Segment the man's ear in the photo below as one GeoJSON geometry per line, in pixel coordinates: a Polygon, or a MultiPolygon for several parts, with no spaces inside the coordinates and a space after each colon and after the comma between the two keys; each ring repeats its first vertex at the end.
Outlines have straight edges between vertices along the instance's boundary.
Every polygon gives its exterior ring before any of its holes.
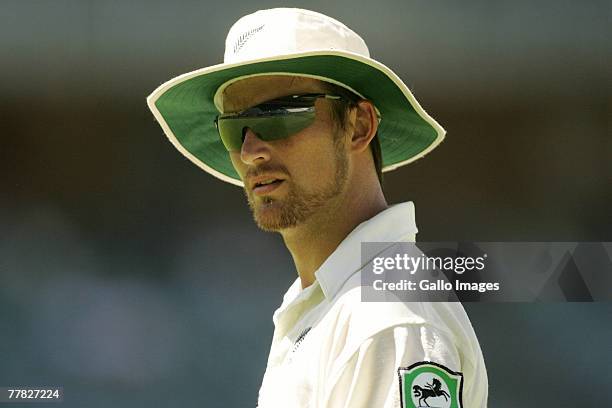
{"type": "Polygon", "coordinates": [[[355,151],[363,151],[367,149],[370,142],[373,139],[377,132],[378,126],[378,117],[374,105],[369,100],[360,100],[351,112],[351,120],[353,123],[353,134],[351,140],[351,148],[355,151]]]}

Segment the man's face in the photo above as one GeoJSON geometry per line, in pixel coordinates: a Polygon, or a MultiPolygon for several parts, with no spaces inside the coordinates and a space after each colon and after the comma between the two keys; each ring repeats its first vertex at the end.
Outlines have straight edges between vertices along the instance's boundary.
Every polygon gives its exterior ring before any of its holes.
{"type": "MultiPolygon", "coordinates": [[[[285,139],[262,142],[250,129],[246,132],[241,152],[230,152],[230,159],[245,185],[245,192],[256,222],[260,228],[269,231],[279,231],[300,225],[318,213],[327,211],[340,196],[346,184],[347,179],[348,159],[344,140],[330,115],[330,102],[324,99],[316,99],[316,119],[311,126],[285,139]]],[[[223,101],[224,112],[238,112],[272,99],[284,96],[312,93],[325,93],[320,81],[311,78],[288,76],[260,76],[235,82],[225,89],[223,101]]]]}

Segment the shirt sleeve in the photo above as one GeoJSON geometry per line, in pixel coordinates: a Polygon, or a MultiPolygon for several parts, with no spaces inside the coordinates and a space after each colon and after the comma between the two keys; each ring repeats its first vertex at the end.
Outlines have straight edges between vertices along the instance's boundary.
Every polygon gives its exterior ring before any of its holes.
{"type": "Polygon", "coordinates": [[[401,408],[398,369],[421,361],[432,361],[443,365],[454,371],[461,371],[460,362],[456,348],[445,333],[428,324],[394,326],[384,330],[367,339],[349,358],[332,365],[322,403],[319,408],[369,408],[374,407],[401,408]]]}

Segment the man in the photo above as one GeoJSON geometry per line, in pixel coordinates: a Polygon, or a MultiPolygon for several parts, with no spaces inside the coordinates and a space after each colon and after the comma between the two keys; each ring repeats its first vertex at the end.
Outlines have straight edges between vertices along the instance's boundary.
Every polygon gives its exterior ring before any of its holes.
{"type": "Polygon", "coordinates": [[[275,329],[271,350],[258,401],[258,407],[411,407],[433,402],[446,406],[485,407],[487,398],[487,377],[481,351],[467,316],[459,303],[362,303],[360,243],[415,241],[414,206],[410,202],[388,207],[381,186],[381,174],[420,158],[440,143],[445,131],[421,108],[403,82],[390,69],[371,58],[363,40],[343,24],[325,15],[301,9],[271,9],[244,16],[231,29],[226,40],[225,63],[182,75],[160,86],[148,99],[149,106],[174,146],[202,169],[224,181],[243,186],[256,222],[263,230],[280,232],[293,258],[298,276],[273,318],[275,329]],[[426,384],[441,384],[434,391],[426,384]]]}

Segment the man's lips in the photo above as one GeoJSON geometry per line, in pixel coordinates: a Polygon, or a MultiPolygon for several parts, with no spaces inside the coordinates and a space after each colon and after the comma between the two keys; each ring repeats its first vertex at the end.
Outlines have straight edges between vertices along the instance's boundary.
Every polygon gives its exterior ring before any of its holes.
{"type": "Polygon", "coordinates": [[[248,179],[248,184],[250,188],[254,194],[259,195],[267,194],[277,189],[285,180],[281,178],[273,175],[262,175],[248,179]]]}
{"type": "Polygon", "coordinates": [[[254,188],[252,190],[255,195],[261,195],[268,194],[277,189],[284,181],[285,180],[275,179],[273,181],[269,182],[269,181],[262,184],[256,184],[254,188]]]}

